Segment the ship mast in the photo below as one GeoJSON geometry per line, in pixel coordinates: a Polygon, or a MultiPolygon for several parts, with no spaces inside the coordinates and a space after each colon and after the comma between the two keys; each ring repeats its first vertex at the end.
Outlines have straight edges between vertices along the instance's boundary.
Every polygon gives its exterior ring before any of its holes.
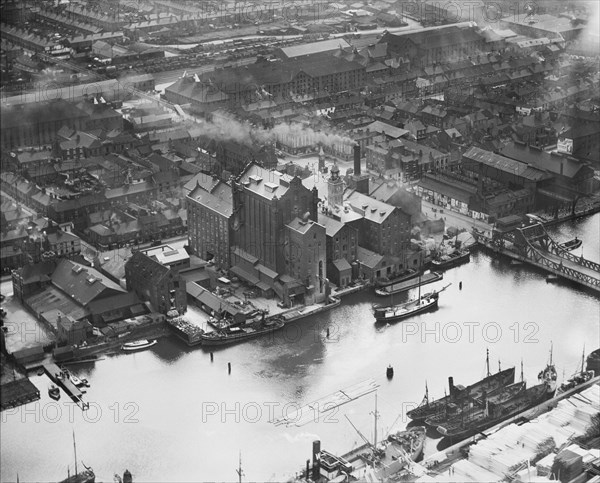
{"type": "Polygon", "coordinates": [[[77,461],[76,444],[74,430],[73,431],[73,444],[74,448],[75,466],[75,475],[79,474],[78,473],[77,468],[77,461]]]}
{"type": "Polygon", "coordinates": [[[377,406],[377,393],[375,393],[375,409],[373,413],[374,417],[374,444],[373,442],[374,451],[376,451],[377,447],[377,421],[378,417],[377,406]]]}
{"type": "Polygon", "coordinates": [[[242,483],[242,476],[244,476],[244,473],[242,469],[241,456],[241,451],[240,449],[239,456],[239,465],[237,470],[236,468],[236,472],[238,475],[238,482],[241,483],[242,483]]]}
{"type": "Polygon", "coordinates": [[[584,346],[582,354],[582,366],[581,371],[583,374],[584,370],[585,356],[585,343],[584,346]]]}
{"type": "Polygon", "coordinates": [[[486,349],[486,361],[487,373],[487,377],[489,377],[491,375],[489,365],[489,349],[486,349]]]}
{"type": "Polygon", "coordinates": [[[521,382],[525,381],[524,380],[523,369],[523,360],[521,360],[521,382]]]}

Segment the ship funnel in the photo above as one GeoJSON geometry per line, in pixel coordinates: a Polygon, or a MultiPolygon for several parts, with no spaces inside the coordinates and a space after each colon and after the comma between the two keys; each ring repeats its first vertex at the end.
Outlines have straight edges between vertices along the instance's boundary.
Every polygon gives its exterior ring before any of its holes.
{"type": "Polygon", "coordinates": [[[451,397],[453,395],[455,391],[453,378],[454,377],[450,376],[448,378],[449,389],[449,393],[451,397]]]}
{"type": "Polygon", "coordinates": [[[313,443],[312,459],[313,471],[313,475],[312,477],[314,481],[318,480],[320,476],[320,461],[321,445],[320,440],[314,440],[313,443]]]}

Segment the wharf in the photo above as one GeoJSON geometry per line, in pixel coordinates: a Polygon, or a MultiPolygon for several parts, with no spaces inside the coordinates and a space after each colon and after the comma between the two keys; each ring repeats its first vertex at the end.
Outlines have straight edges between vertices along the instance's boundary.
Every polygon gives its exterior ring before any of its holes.
{"type": "Polygon", "coordinates": [[[443,275],[435,272],[431,272],[425,274],[420,277],[391,285],[376,290],[376,295],[382,296],[386,296],[404,292],[417,287],[420,285],[424,285],[438,281],[443,279],[443,275]]]}
{"type": "Polygon", "coordinates": [[[340,305],[341,303],[341,298],[331,297],[334,298],[334,302],[326,305],[317,304],[308,306],[303,306],[298,308],[294,308],[278,315],[284,319],[284,325],[289,323],[303,318],[330,310],[340,305]]]}
{"type": "MultiPolygon", "coordinates": [[[[507,420],[472,437],[468,438],[426,458],[421,464],[426,467],[431,475],[443,475],[447,476],[446,471],[454,464],[464,459],[467,452],[467,448],[475,444],[488,438],[511,425],[525,421],[529,422],[550,411],[558,407],[560,402],[567,399],[571,404],[575,404],[568,398],[574,398],[580,401],[586,400],[579,394],[592,386],[600,384],[600,376],[598,376],[576,387],[519,414],[514,416],[507,420]]],[[[429,479],[428,481],[437,481],[429,479]]]]}
{"type": "Polygon", "coordinates": [[[356,293],[365,289],[371,285],[370,282],[364,281],[366,282],[359,283],[353,286],[347,287],[334,291],[333,296],[339,298],[352,294],[356,293]]]}
{"type": "Polygon", "coordinates": [[[62,377],[58,375],[65,372],[56,365],[57,364],[52,363],[48,363],[43,365],[44,370],[53,382],[61,386],[70,397],[76,402],[81,402],[83,394],[80,389],[75,386],[68,378],[62,377]]]}
{"type": "Polygon", "coordinates": [[[0,411],[2,411],[35,401],[40,399],[40,393],[36,386],[27,378],[23,378],[12,381],[1,386],[0,397],[0,411]]]}

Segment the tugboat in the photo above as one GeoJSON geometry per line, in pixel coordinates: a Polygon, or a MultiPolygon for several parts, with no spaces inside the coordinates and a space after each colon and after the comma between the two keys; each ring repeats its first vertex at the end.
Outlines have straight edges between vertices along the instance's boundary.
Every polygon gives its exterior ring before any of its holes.
{"type": "Polygon", "coordinates": [[[55,400],[59,400],[60,398],[61,397],[59,388],[53,384],[49,387],[48,392],[49,396],[53,399],[55,400]]]}
{"type": "Polygon", "coordinates": [[[474,398],[481,397],[484,392],[489,393],[497,389],[514,383],[515,373],[514,367],[508,369],[502,370],[495,374],[491,374],[489,370],[489,349],[486,353],[486,358],[487,376],[483,379],[471,385],[466,387],[454,385],[453,378],[449,377],[449,387],[450,393],[442,398],[430,402],[427,385],[425,395],[422,402],[418,407],[407,412],[407,416],[414,421],[423,421],[437,414],[444,412],[449,404],[459,404],[467,398],[474,398]]]}

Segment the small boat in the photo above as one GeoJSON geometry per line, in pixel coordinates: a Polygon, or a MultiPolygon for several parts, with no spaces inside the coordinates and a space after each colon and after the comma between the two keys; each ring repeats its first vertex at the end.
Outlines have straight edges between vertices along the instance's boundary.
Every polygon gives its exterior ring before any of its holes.
{"type": "Polygon", "coordinates": [[[78,387],[80,387],[84,385],[83,381],[76,376],[72,374],[69,374],[68,377],[71,383],[78,387]]]}
{"type": "Polygon", "coordinates": [[[575,239],[559,244],[559,247],[567,251],[571,251],[576,249],[579,248],[582,244],[582,240],[579,240],[576,236],[575,239]]]}
{"type": "Polygon", "coordinates": [[[49,396],[53,399],[55,400],[59,400],[60,398],[60,391],[58,387],[53,384],[49,387],[48,392],[49,396]]]}
{"type": "Polygon", "coordinates": [[[559,281],[560,277],[556,275],[552,274],[546,276],[545,281],[548,283],[554,283],[558,281],[559,281]]]}
{"type": "Polygon", "coordinates": [[[122,349],[124,351],[133,351],[142,350],[151,347],[156,344],[157,344],[157,340],[148,340],[142,339],[144,340],[139,340],[123,344],[122,349]]]}
{"type": "Polygon", "coordinates": [[[466,250],[457,250],[452,253],[443,255],[436,259],[431,261],[432,267],[436,270],[443,270],[451,268],[470,261],[470,252],[466,250]]]}

